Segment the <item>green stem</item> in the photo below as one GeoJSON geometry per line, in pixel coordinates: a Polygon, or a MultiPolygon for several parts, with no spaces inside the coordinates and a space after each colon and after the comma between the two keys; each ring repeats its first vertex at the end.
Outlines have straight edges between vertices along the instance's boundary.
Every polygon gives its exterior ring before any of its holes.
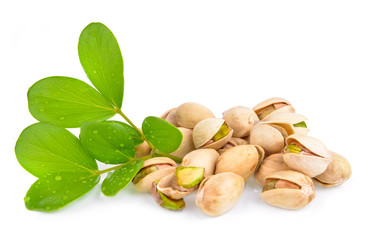
{"type": "Polygon", "coordinates": [[[133,159],[125,163],[118,165],[117,165],[113,167],[101,170],[96,172],[95,175],[100,175],[111,171],[116,170],[124,166],[136,161],[144,160],[144,161],[153,157],[152,155],[153,154],[142,157],[133,159]]]}

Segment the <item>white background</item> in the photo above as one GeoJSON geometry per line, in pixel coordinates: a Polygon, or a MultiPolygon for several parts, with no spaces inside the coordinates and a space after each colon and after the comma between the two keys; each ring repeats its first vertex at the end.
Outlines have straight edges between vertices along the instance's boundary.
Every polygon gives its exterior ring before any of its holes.
{"type": "Polygon", "coordinates": [[[1,239],[124,239],[130,238],[173,239],[348,239],[356,236],[360,239],[368,239],[369,189],[369,107],[370,51],[370,1],[313,1],[263,1],[175,1],[76,1],[1,1],[0,6],[1,135],[0,214],[2,220],[0,234],[1,239]],[[160,115],[167,110],[188,101],[198,102],[208,107],[219,117],[229,108],[238,105],[251,107],[270,97],[282,97],[290,100],[298,112],[309,118],[307,122],[312,135],[326,143],[327,147],[347,157],[353,168],[353,177],[342,186],[329,189],[317,187],[317,196],[306,208],[296,211],[283,210],[267,205],[259,197],[260,189],[251,179],[246,185],[245,190],[236,206],[227,214],[214,218],[206,216],[194,204],[194,194],[186,199],[187,207],[181,212],[166,211],[155,204],[150,195],[135,192],[132,185],[111,199],[100,194],[100,184],[83,197],[57,212],[47,213],[28,211],[24,206],[23,198],[30,185],[36,180],[18,164],[14,152],[15,142],[23,129],[36,121],[28,112],[26,95],[28,87],[41,78],[56,75],[73,77],[88,81],[79,62],[77,48],[79,34],[85,26],[94,21],[102,22],[112,30],[119,42],[125,62],[125,92],[123,110],[138,126],[147,115],[160,115]]]}

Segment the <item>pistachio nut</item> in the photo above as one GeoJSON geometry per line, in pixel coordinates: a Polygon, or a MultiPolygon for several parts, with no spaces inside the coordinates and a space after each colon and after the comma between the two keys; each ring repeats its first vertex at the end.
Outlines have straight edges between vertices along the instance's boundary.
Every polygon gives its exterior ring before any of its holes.
{"type": "Polygon", "coordinates": [[[274,121],[269,121],[267,122],[262,122],[254,126],[251,131],[249,141],[250,139],[250,144],[257,145],[261,146],[264,150],[267,155],[270,155],[276,153],[282,152],[284,145],[284,141],[287,136],[294,134],[294,128],[291,123],[274,121]]]}
{"type": "Polygon", "coordinates": [[[302,134],[306,134],[310,131],[309,130],[305,121],[308,119],[304,116],[300,114],[289,112],[282,112],[280,113],[272,114],[264,118],[264,121],[278,121],[287,122],[293,124],[296,133],[302,134]]]}
{"type": "Polygon", "coordinates": [[[331,187],[336,186],[342,184],[348,180],[351,176],[352,172],[351,166],[347,159],[335,152],[331,151],[330,152],[332,157],[332,161],[328,166],[326,170],[321,174],[312,179],[320,185],[326,187],[331,187]]]}
{"type": "Polygon", "coordinates": [[[204,168],[204,177],[207,177],[214,174],[216,166],[216,163],[220,155],[219,154],[216,150],[212,149],[197,149],[185,155],[182,161],[181,166],[190,167],[200,167],[204,168]]]}
{"type": "Polygon", "coordinates": [[[181,167],[177,167],[175,177],[173,181],[173,188],[177,190],[186,191],[191,191],[196,189],[203,179],[204,177],[204,168],[200,167],[189,167],[179,166],[181,167]]]}
{"type": "Polygon", "coordinates": [[[317,139],[313,137],[301,134],[295,134],[286,138],[286,146],[284,150],[284,162],[292,169],[303,173],[312,178],[324,172],[332,161],[332,157],[330,153],[326,147],[322,142],[317,139]]]}
{"type": "Polygon", "coordinates": [[[216,167],[216,174],[224,172],[232,172],[241,176],[245,183],[249,179],[254,172],[258,165],[260,157],[258,151],[256,147],[252,145],[240,145],[229,149],[222,153],[219,158],[216,167]]]}
{"type": "Polygon", "coordinates": [[[311,202],[314,198],[316,194],[312,180],[307,176],[301,173],[294,171],[281,171],[272,174],[266,177],[265,180],[262,192],[260,196],[265,202],[271,205],[282,208],[287,209],[298,209],[302,208],[311,202]]]}
{"type": "Polygon", "coordinates": [[[234,131],[233,133],[233,137],[239,137],[239,138],[248,136],[253,125],[259,121],[257,114],[252,110],[246,107],[240,106],[239,106],[231,108],[223,113],[223,118],[234,131]]]}
{"type": "Polygon", "coordinates": [[[196,187],[189,188],[181,187],[181,185],[176,185],[177,180],[176,176],[176,172],[174,172],[164,177],[158,182],[157,187],[158,190],[168,197],[172,199],[179,200],[183,198],[193,192],[196,188],[196,187]]]}
{"type": "Polygon", "coordinates": [[[283,159],[283,153],[279,153],[277,154],[273,154],[264,159],[263,161],[254,174],[254,178],[257,183],[261,186],[263,186],[265,177],[276,172],[288,170],[291,170],[285,163],[283,159]]]}
{"type": "Polygon", "coordinates": [[[175,108],[173,108],[167,111],[163,114],[160,117],[160,118],[165,120],[172,124],[173,125],[177,127],[179,127],[178,122],[177,124],[176,111],[177,109],[175,108]]]}
{"type": "Polygon", "coordinates": [[[180,127],[177,128],[181,131],[183,138],[181,144],[178,149],[174,152],[171,153],[171,155],[173,155],[177,157],[182,158],[188,153],[194,150],[195,150],[194,144],[193,141],[193,133],[192,129],[191,129],[180,127]]]}
{"type": "Polygon", "coordinates": [[[232,137],[233,131],[227,124],[224,119],[210,118],[201,121],[194,127],[193,132],[193,137],[194,145],[196,149],[201,148],[211,148],[216,150],[224,146],[232,137]]]}
{"type": "Polygon", "coordinates": [[[223,147],[217,150],[219,153],[220,154],[221,154],[227,150],[228,149],[234,147],[238,145],[247,145],[248,143],[248,141],[242,138],[236,138],[232,137],[223,147]]]}
{"type": "Polygon", "coordinates": [[[270,98],[256,105],[253,109],[258,116],[260,120],[264,120],[264,118],[270,115],[282,112],[295,112],[295,110],[290,103],[290,102],[282,98],[270,98]]]}
{"type": "Polygon", "coordinates": [[[161,192],[157,189],[157,185],[159,181],[157,180],[158,181],[154,181],[152,184],[151,192],[153,197],[157,203],[159,205],[164,208],[171,210],[181,210],[185,207],[185,203],[183,199],[176,200],[170,198],[161,192]]]}
{"type": "Polygon", "coordinates": [[[215,116],[214,115],[209,109],[202,105],[197,103],[190,102],[180,105],[176,110],[176,117],[178,125],[182,127],[189,128],[194,128],[196,124],[202,120],[209,118],[214,118],[215,116]]]}
{"type": "Polygon", "coordinates": [[[171,173],[175,173],[177,165],[176,162],[169,158],[165,157],[156,157],[146,160],[143,165],[143,166],[133,179],[132,181],[134,185],[135,189],[141,192],[151,192],[152,182],[158,180],[159,180],[171,173]]]}
{"type": "Polygon", "coordinates": [[[244,189],[244,182],[243,178],[238,175],[231,172],[224,172],[214,175],[210,176],[203,180],[199,187],[196,197],[196,204],[202,211],[208,215],[213,216],[218,216],[223,214],[230,210],[237,202],[241,195],[244,189]]]}
{"type": "Polygon", "coordinates": [[[143,142],[135,147],[135,156],[138,158],[146,156],[150,154],[152,150],[149,144],[147,143],[149,142],[144,141],[143,142]]]}

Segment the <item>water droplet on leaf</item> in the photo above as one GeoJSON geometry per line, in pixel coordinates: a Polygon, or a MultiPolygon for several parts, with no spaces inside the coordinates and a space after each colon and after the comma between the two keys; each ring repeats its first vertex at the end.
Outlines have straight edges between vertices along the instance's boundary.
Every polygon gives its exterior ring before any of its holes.
{"type": "Polygon", "coordinates": [[[56,182],[57,181],[61,181],[62,179],[62,177],[58,175],[56,176],[55,177],[56,182]]]}
{"type": "Polygon", "coordinates": [[[94,129],[93,134],[97,134],[98,132],[99,131],[95,130],[94,129]]]}

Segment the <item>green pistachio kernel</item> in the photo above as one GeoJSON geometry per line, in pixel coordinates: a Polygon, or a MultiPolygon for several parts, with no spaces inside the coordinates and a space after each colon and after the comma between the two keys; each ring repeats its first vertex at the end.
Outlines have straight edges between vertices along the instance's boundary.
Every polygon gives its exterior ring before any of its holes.
{"type": "Polygon", "coordinates": [[[161,201],[160,206],[167,209],[172,210],[182,210],[185,206],[185,201],[182,199],[176,200],[168,197],[159,191],[158,192],[158,193],[160,196],[161,201]]]}
{"type": "Polygon", "coordinates": [[[230,130],[228,126],[224,123],[220,128],[217,133],[213,136],[212,140],[216,142],[217,141],[223,138],[229,134],[230,130]]]}
{"type": "Polygon", "coordinates": [[[276,179],[272,179],[274,180],[268,180],[263,187],[263,191],[262,189],[263,193],[265,191],[271,190],[276,188],[275,187],[276,183],[280,180],[276,179]]]}
{"type": "Polygon", "coordinates": [[[295,124],[292,125],[295,127],[307,128],[307,126],[305,122],[303,121],[295,124]]]}
{"type": "Polygon", "coordinates": [[[176,168],[176,174],[177,184],[185,188],[191,188],[195,187],[200,184],[204,176],[204,168],[200,167],[185,167],[181,166],[176,168]]]}
{"type": "Polygon", "coordinates": [[[299,153],[303,150],[301,148],[294,144],[291,144],[289,145],[284,149],[288,152],[293,153],[299,153]]]}
{"type": "Polygon", "coordinates": [[[132,180],[133,184],[135,184],[139,182],[141,180],[146,176],[149,174],[158,170],[158,167],[154,165],[152,166],[151,166],[141,169],[132,180]]]}

